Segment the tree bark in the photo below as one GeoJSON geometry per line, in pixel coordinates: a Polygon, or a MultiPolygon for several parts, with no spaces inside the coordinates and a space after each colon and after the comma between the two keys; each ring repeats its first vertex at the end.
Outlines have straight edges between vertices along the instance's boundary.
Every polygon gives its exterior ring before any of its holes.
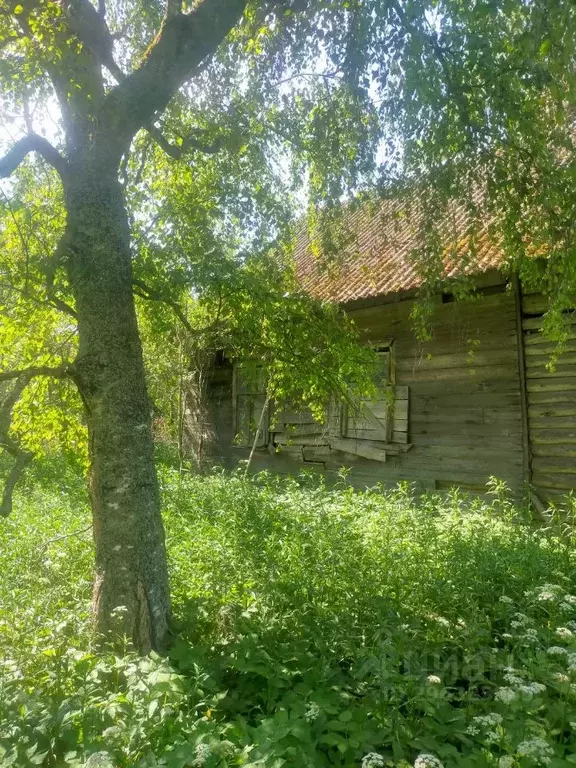
{"type": "Polygon", "coordinates": [[[122,191],[113,162],[106,171],[83,158],[78,163],[71,161],[72,174],[65,188],[68,217],[68,274],[75,298],[78,318],[79,350],[74,366],[74,375],[86,408],[89,432],[91,469],[90,490],[92,502],[95,555],[94,612],[98,631],[113,638],[125,634],[140,652],[165,649],[169,638],[170,600],[164,534],[154,456],[150,405],[146,389],[144,366],[133,298],[129,227],[122,191]]]}

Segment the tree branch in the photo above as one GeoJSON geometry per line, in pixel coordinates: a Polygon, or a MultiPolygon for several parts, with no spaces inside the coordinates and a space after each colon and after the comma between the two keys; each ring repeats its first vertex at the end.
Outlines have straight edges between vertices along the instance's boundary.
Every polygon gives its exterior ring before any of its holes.
{"type": "Polygon", "coordinates": [[[13,506],[13,494],[16,486],[23,475],[27,467],[33,459],[33,455],[29,452],[23,450],[12,441],[10,441],[11,445],[9,445],[5,442],[1,443],[16,460],[5,482],[0,507],[0,517],[7,517],[11,514],[13,506]]]}
{"type": "Polygon", "coordinates": [[[14,490],[33,458],[33,454],[20,446],[16,440],[9,435],[12,419],[12,412],[14,406],[21,396],[25,388],[34,377],[47,375],[62,378],[71,375],[69,367],[65,366],[54,368],[42,366],[0,373],[0,382],[15,380],[14,384],[0,404],[0,444],[15,460],[5,482],[0,505],[0,517],[7,517],[12,511],[14,490]]]}
{"type": "Polygon", "coordinates": [[[62,378],[71,377],[73,372],[71,366],[65,366],[58,367],[40,366],[31,367],[24,369],[10,371],[0,372],[0,382],[23,378],[27,378],[26,385],[31,378],[39,376],[50,376],[56,378],[62,378]]]}
{"type": "MultiPolygon", "coordinates": [[[[149,125],[156,113],[163,112],[173,95],[201,64],[218,46],[242,16],[247,0],[201,0],[189,14],[167,15],[157,36],[139,68],[114,88],[106,98],[103,117],[108,124],[107,135],[115,135],[123,147],[140,128],[149,125]]],[[[171,1],[172,11],[177,4],[171,1]]]]}
{"type": "Polygon", "coordinates": [[[164,296],[159,292],[149,287],[144,281],[137,279],[133,279],[133,285],[139,289],[138,295],[142,298],[149,300],[158,301],[164,303],[171,308],[182,324],[192,336],[195,332],[182,309],[176,302],[169,298],[164,296]]]}
{"type": "Polygon", "coordinates": [[[0,445],[6,449],[14,458],[15,462],[6,480],[0,505],[0,516],[6,517],[11,513],[13,504],[13,493],[16,486],[32,458],[32,454],[22,449],[14,439],[9,436],[12,417],[12,409],[32,377],[27,374],[22,373],[16,377],[16,383],[4,398],[0,408],[0,445]]]}
{"type": "Polygon", "coordinates": [[[70,538],[82,535],[92,529],[92,522],[89,525],[79,530],[73,531],[67,534],[60,535],[46,540],[40,549],[41,554],[42,552],[43,554],[50,544],[70,538]]]}
{"type": "Polygon", "coordinates": [[[192,129],[190,133],[183,139],[181,145],[173,145],[167,140],[160,129],[154,125],[151,124],[145,127],[149,134],[165,153],[174,159],[178,160],[190,150],[195,149],[206,154],[216,154],[222,148],[224,141],[223,137],[217,137],[212,143],[208,144],[201,141],[198,136],[205,132],[198,129],[192,129]]]}
{"type": "Polygon", "coordinates": [[[0,178],[7,178],[16,170],[30,152],[38,152],[48,164],[50,164],[58,173],[63,180],[68,173],[68,164],[56,148],[51,145],[46,139],[35,133],[31,133],[20,139],[8,152],[0,161],[0,178]]]}

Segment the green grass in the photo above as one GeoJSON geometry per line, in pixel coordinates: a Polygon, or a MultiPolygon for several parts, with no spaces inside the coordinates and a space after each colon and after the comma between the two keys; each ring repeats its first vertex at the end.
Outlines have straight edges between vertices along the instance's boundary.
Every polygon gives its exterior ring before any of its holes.
{"type": "Polygon", "coordinates": [[[356,492],[346,487],[328,490],[309,477],[296,481],[260,475],[251,481],[225,474],[195,479],[164,468],[162,478],[177,635],[169,660],[93,650],[90,637],[91,542],[82,483],[72,470],[47,468],[31,480],[12,517],[0,524],[0,766],[168,766],[260,766],[271,767],[416,765],[420,768],[443,766],[571,766],[576,760],[576,557],[571,525],[530,528],[497,486],[491,502],[465,502],[457,496],[413,499],[408,490],[356,492]],[[77,529],[79,536],[58,538],[77,529]]]}

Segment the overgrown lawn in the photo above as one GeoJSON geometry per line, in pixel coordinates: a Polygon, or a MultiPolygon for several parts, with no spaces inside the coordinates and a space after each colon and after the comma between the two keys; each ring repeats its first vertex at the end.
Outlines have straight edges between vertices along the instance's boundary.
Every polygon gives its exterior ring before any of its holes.
{"type": "Polygon", "coordinates": [[[55,766],[165,766],[169,768],[235,766],[295,767],[413,765],[417,767],[547,765],[558,768],[576,763],[576,558],[572,525],[559,523],[533,528],[496,485],[490,502],[467,502],[456,495],[415,500],[407,489],[357,492],[343,486],[329,491],[312,478],[278,479],[263,475],[247,481],[238,474],[195,477],[164,468],[162,477],[177,634],[169,660],[94,650],[90,637],[91,546],[88,515],[81,478],[61,468],[35,475],[10,520],[0,522],[0,767],[55,766]]]}

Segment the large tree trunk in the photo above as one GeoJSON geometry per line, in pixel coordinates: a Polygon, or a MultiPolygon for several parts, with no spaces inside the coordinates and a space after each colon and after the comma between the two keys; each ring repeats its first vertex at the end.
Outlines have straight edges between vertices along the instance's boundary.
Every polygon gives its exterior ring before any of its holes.
{"type": "Polygon", "coordinates": [[[89,430],[91,470],[90,488],[92,501],[96,563],[94,605],[97,628],[102,633],[128,636],[139,651],[160,650],[167,645],[170,619],[170,602],[164,534],[155,466],[150,407],[133,297],[129,229],[122,189],[114,168],[103,170],[84,160],[76,166],[66,190],[68,271],[76,302],[79,334],[79,353],[74,367],[78,385],[85,404],[89,430]]]}
{"type": "MultiPolygon", "coordinates": [[[[169,639],[170,605],[165,545],[153,451],[151,416],[133,298],[129,227],[118,172],[121,157],[129,152],[134,135],[145,126],[149,131],[174,94],[213,53],[244,12],[247,0],[201,0],[184,14],[181,2],[165,1],[165,16],[157,35],[140,64],[125,78],[111,59],[111,51],[91,46],[92,32],[111,37],[103,15],[92,10],[81,30],[69,13],[59,14],[55,38],[57,55],[37,61],[49,74],[61,107],[66,139],[66,158],[41,137],[31,133],[18,141],[0,161],[0,179],[10,176],[30,152],[37,152],[58,172],[64,187],[67,221],[66,235],[54,258],[66,254],[68,275],[76,303],[80,344],[76,364],[56,371],[54,375],[73,376],[85,404],[89,428],[96,570],[94,596],[97,630],[129,636],[140,651],[163,648],[169,639]],[[118,86],[107,88],[101,72],[102,63],[119,77],[118,86]]],[[[29,2],[20,7],[21,34],[32,39],[36,33],[38,2],[29,2]]],[[[168,152],[174,157],[182,153],[184,146],[168,152]]],[[[68,3],[76,12],[83,3],[68,3]]]]}

